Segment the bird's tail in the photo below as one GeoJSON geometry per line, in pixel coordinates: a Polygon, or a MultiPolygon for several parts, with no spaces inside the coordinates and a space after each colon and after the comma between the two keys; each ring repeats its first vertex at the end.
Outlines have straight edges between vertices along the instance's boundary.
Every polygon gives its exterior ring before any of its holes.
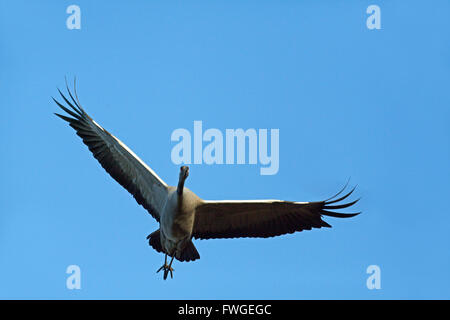
{"type": "Polygon", "coordinates": [[[197,250],[192,241],[193,240],[189,240],[186,245],[184,249],[183,249],[180,254],[178,251],[175,257],[180,261],[187,261],[185,262],[193,261],[201,258],[197,250]]]}
{"type": "Polygon", "coordinates": [[[147,238],[149,241],[149,245],[154,248],[157,252],[163,252],[164,254],[164,251],[161,244],[160,233],[160,228],[149,235],[148,234],[147,238]]]}
{"type": "MultiPolygon", "coordinates": [[[[186,262],[193,261],[201,258],[200,257],[200,256],[192,241],[193,240],[189,240],[184,248],[181,252],[177,252],[175,258],[181,262],[186,261],[186,262]]],[[[149,241],[149,245],[154,248],[157,252],[160,252],[165,253],[165,252],[162,247],[161,243],[160,234],[160,230],[158,229],[146,237],[149,241]]]]}

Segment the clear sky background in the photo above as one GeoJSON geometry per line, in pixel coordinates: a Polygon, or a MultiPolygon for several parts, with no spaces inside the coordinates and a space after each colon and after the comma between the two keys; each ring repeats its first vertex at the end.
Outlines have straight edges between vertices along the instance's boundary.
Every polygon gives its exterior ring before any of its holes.
{"type": "Polygon", "coordinates": [[[446,1],[240,1],[96,1],[1,1],[0,6],[0,178],[0,298],[123,299],[339,299],[450,298],[449,212],[450,110],[450,3],[446,1]],[[363,198],[354,209],[364,213],[349,220],[325,218],[334,228],[309,231],[274,238],[194,241],[202,258],[195,262],[174,264],[174,280],[163,281],[157,271],[164,258],[147,245],[146,236],[158,228],[156,221],[117,183],[106,174],[71,128],[52,114],[58,109],[51,99],[64,84],[64,77],[78,78],[78,93],[85,110],[99,123],[121,139],[169,184],[176,185],[179,168],[171,162],[171,133],[179,127],[193,131],[193,120],[202,120],[204,128],[280,129],[280,171],[274,176],[260,176],[260,165],[192,165],[186,186],[205,199],[251,199],[270,198],[300,201],[322,200],[337,192],[351,176],[351,185],[359,185],[354,196],[363,198]],[[66,268],[73,264],[81,267],[81,290],[66,289],[66,268]],[[66,8],[73,3],[81,7],[81,30],[68,30],[66,8]],[[368,30],[366,8],[373,3],[381,7],[381,30],[368,30]],[[368,290],[366,267],[377,264],[381,269],[381,290],[368,290]]]}

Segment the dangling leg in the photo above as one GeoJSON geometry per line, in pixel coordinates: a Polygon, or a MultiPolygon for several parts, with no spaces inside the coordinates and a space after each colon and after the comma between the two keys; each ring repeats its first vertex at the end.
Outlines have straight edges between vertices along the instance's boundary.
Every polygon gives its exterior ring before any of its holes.
{"type": "Polygon", "coordinates": [[[157,270],[157,274],[158,273],[163,269],[165,270],[167,266],[167,254],[165,254],[165,261],[163,265],[157,270]]]}
{"type": "Polygon", "coordinates": [[[175,253],[174,253],[169,264],[165,270],[164,279],[164,281],[167,277],[168,272],[170,272],[171,278],[173,278],[173,273],[174,269],[171,267],[175,256],[175,253]]]}
{"type": "Polygon", "coordinates": [[[157,273],[161,271],[162,270],[164,270],[164,274],[163,279],[166,280],[167,278],[168,273],[170,272],[171,278],[173,278],[173,273],[174,269],[171,266],[175,256],[175,252],[172,257],[169,265],[167,265],[167,254],[165,254],[165,261],[163,265],[157,271],[157,273]]]}

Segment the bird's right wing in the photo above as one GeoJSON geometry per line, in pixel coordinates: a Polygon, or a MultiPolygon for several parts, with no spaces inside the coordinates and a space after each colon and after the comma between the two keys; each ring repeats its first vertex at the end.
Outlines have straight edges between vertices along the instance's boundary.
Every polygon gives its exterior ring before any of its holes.
{"type": "Polygon", "coordinates": [[[167,198],[168,190],[167,184],[149,167],[123,143],[95,122],[83,109],[80,105],[78,98],[74,99],[69,89],[67,89],[73,104],[58,90],[61,96],[67,104],[72,110],[68,109],[55,99],[53,99],[61,109],[63,109],[70,117],[55,113],[59,117],[68,122],[71,127],[75,129],[77,133],[104,169],[135,198],[137,202],[141,205],[158,221],[160,220],[161,211],[167,198]]]}

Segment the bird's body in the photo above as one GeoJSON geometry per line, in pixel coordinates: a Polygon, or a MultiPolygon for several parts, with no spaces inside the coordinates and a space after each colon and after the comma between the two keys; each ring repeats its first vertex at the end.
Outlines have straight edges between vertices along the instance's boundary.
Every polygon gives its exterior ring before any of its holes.
{"type": "Polygon", "coordinates": [[[184,248],[185,244],[190,241],[195,217],[195,207],[201,202],[200,198],[187,188],[183,188],[183,192],[180,196],[173,186],[169,192],[167,201],[162,212],[160,224],[161,240],[161,244],[165,251],[170,255],[176,254],[175,250],[180,253],[184,248]]]}
{"type": "Polygon", "coordinates": [[[354,189],[339,198],[337,198],[346,187],[333,197],[324,201],[306,202],[297,202],[278,200],[230,200],[210,201],[201,199],[184,185],[189,173],[189,168],[185,166],[181,167],[177,187],[169,186],[149,167],[123,143],[94,121],[82,108],[75,91],[76,101],[68,88],[71,103],[60,91],[61,96],[71,109],[54,100],[70,116],[55,114],[70,124],[105,170],[133,196],[160,224],[160,228],[148,236],[149,244],[157,251],[165,254],[165,264],[157,271],[164,270],[164,280],[173,270],[171,266],[174,258],[180,261],[191,261],[201,258],[192,241],[198,239],[253,237],[264,238],[316,228],[331,227],[321,216],[344,218],[353,217],[359,213],[341,213],[329,210],[348,208],[359,200],[347,203],[337,204],[351,195],[354,189]],[[167,265],[167,255],[173,259],[167,265]]]}

